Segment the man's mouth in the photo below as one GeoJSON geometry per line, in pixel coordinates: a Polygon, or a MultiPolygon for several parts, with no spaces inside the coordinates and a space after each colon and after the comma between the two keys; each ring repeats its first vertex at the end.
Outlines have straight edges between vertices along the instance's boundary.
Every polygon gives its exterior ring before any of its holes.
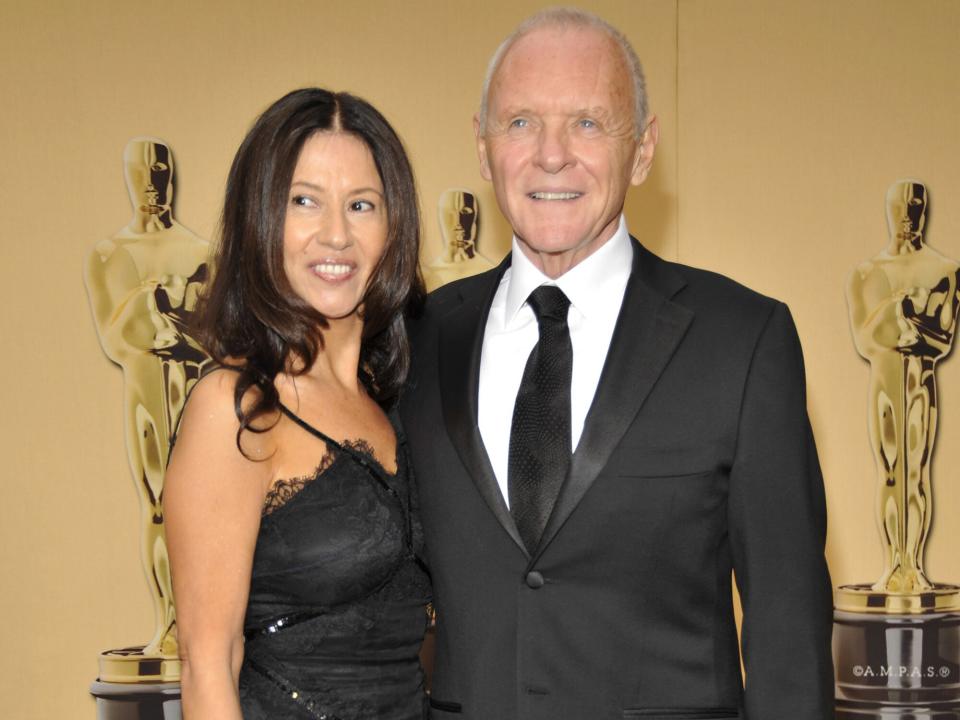
{"type": "Polygon", "coordinates": [[[535,200],[546,200],[550,201],[561,200],[573,200],[582,196],[582,193],[576,192],[532,192],[528,196],[535,200]]]}

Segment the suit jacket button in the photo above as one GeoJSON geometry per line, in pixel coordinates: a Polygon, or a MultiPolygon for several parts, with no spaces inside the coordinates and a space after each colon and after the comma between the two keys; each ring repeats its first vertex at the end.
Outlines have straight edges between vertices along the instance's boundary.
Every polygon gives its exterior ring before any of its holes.
{"type": "Polygon", "coordinates": [[[526,575],[525,580],[526,585],[532,589],[539,589],[546,583],[541,573],[537,571],[531,571],[526,575]]]}

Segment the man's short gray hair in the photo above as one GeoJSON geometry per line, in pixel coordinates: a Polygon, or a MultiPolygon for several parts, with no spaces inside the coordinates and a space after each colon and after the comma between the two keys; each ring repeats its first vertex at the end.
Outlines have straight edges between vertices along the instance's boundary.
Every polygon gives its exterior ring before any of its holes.
{"type": "Polygon", "coordinates": [[[486,133],[487,123],[489,90],[493,78],[507,52],[518,40],[536,30],[547,28],[565,29],[569,28],[578,29],[592,28],[602,32],[615,41],[622,52],[632,78],[634,94],[635,135],[639,140],[645,128],[648,109],[645,79],[640,61],[630,42],[619,30],[597,15],[577,8],[569,7],[551,7],[543,10],[526,19],[499,46],[490,60],[484,80],[479,115],[480,134],[486,133]]]}

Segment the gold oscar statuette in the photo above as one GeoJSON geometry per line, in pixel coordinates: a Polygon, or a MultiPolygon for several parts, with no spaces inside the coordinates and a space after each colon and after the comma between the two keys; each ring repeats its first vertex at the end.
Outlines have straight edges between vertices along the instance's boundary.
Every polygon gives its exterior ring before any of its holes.
{"type": "Polygon", "coordinates": [[[923,238],[928,215],[928,189],[918,180],[900,180],[891,186],[886,197],[890,242],[884,251],[857,266],[847,285],[848,310],[857,352],[869,362],[868,427],[877,473],[876,512],[883,552],[883,571],[877,582],[839,587],[835,596],[834,652],[837,677],[837,718],[924,717],[960,718],[960,586],[931,581],[924,565],[924,553],[930,530],[933,507],[931,467],[938,417],[936,363],[951,351],[960,301],[960,265],[931,248],[923,238]]]}
{"type": "Polygon", "coordinates": [[[481,253],[477,245],[480,226],[479,203],[475,194],[466,189],[450,188],[441,193],[438,205],[438,213],[442,242],[442,251],[424,269],[424,275],[428,290],[432,290],[454,280],[470,276],[493,268],[496,264],[481,253]]]}
{"type": "Polygon", "coordinates": [[[162,503],[164,474],[169,452],[169,443],[188,393],[208,359],[201,347],[188,335],[188,323],[207,271],[208,243],[175,221],[172,214],[173,162],[168,144],[153,137],[136,137],[127,144],[123,155],[126,183],[134,212],[128,226],[94,246],[85,266],[85,283],[100,342],[107,357],[122,367],[124,422],[127,457],[140,500],[142,562],[149,584],[156,622],[153,637],[144,645],[103,652],[99,659],[99,683],[172,683],[180,680],[171,580],[164,534],[162,503]]]}

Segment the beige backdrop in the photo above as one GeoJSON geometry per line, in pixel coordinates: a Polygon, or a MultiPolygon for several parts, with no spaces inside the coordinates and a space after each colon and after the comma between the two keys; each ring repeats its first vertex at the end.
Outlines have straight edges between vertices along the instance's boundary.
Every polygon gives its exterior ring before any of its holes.
{"type": "MultiPolygon", "coordinates": [[[[6,626],[0,659],[0,695],[8,718],[95,717],[88,691],[100,650],[149,639],[153,617],[137,549],[137,497],[122,447],[121,372],[101,353],[82,284],[83,258],[95,242],[122,227],[130,217],[120,158],[128,137],[151,133],[171,143],[176,163],[178,220],[204,237],[213,237],[228,161],[251,121],[267,104],[291,88],[313,84],[354,91],[374,101],[404,136],[418,173],[425,224],[425,258],[440,252],[435,200],[446,186],[476,189],[485,215],[481,245],[490,256],[502,254],[508,239],[489,190],[477,173],[470,125],[487,56],[514,24],[544,2],[495,0],[474,4],[441,1],[279,2],[273,10],[254,0],[156,3],[0,0],[0,224],[6,420],[1,443],[6,466],[0,515],[0,616],[6,626]]],[[[960,258],[960,52],[955,41],[960,24],[960,3],[947,0],[908,3],[876,0],[606,0],[581,4],[604,15],[632,38],[648,71],[653,107],[663,121],[662,140],[653,177],[628,202],[632,231],[664,257],[716,269],[791,304],[805,347],[812,416],[825,473],[830,515],[829,558],[835,582],[870,581],[880,573],[880,555],[873,515],[874,476],[865,420],[867,366],[853,351],[842,293],[846,275],[857,262],[878,252],[887,242],[882,198],[890,181],[911,174],[929,183],[932,209],[928,240],[943,253],[960,258]]],[[[934,579],[960,581],[960,557],[952,548],[960,539],[960,446],[960,360],[948,360],[940,369],[942,420],[934,467],[937,512],[927,563],[934,579]]]]}

